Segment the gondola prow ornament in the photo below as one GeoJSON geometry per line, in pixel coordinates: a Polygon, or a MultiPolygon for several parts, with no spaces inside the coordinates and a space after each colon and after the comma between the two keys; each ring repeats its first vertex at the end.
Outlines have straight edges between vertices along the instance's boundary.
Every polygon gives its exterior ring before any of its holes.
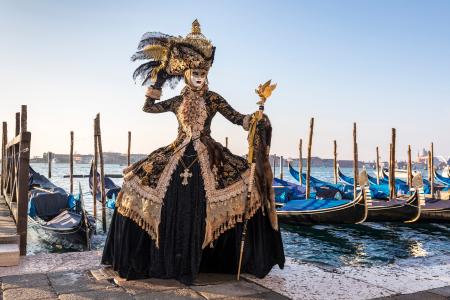
{"type": "MultiPolygon", "coordinates": [[[[271,79],[265,83],[259,85],[255,92],[259,95],[260,99],[257,103],[259,105],[259,109],[253,114],[249,130],[248,140],[249,146],[248,158],[247,160],[250,166],[250,174],[246,205],[244,217],[244,223],[242,233],[240,249],[238,269],[237,272],[237,280],[241,279],[240,278],[240,274],[242,265],[243,254],[247,229],[248,218],[246,216],[247,206],[251,198],[251,191],[252,191],[255,178],[256,165],[254,152],[255,148],[255,142],[256,128],[259,122],[263,119],[264,115],[264,107],[265,103],[275,89],[277,85],[275,84],[271,84],[271,79]]],[[[267,156],[269,153],[269,148],[266,151],[267,156]]]]}

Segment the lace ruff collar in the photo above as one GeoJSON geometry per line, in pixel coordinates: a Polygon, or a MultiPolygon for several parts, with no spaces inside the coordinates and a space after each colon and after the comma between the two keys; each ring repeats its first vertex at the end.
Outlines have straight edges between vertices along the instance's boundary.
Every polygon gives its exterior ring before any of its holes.
{"type": "Polygon", "coordinates": [[[197,138],[203,130],[206,118],[207,118],[207,111],[205,103],[205,96],[208,89],[206,83],[201,90],[193,90],[190,86],[186,86],[181,92],[183,100],[178,110],[177,115],[182,127],[184,132],[191,138],[197,138]]]}

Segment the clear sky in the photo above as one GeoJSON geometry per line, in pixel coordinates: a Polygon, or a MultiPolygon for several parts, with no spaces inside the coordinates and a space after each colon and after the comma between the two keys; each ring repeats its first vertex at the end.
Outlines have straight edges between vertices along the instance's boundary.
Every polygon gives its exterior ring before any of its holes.
{"type": "MultiPolygon", "coordinates": [[[[132,81],[131,75],[136,65],[129,61],[142,34],[148,31],[158,31],[175,35],[187,35],[194,19],[199,18],[203,32],[217,47],[215,62],[209,75],[210,89],[219,93],[241,113],[250,113],[257,109],[254,91],[257,85],[271,78],[279,85],[265,107],[273,125],[272,153],[296,157],[299,137],[307,138],[310,117],[315,117],[313,156],[332,157],[332,140],[337,139],[339,157],[346,160],[352,157],[352,123],[358,123],[359,157],[366,160],[374,160],[376,145],[380,146],[383,160],[387,158],[392,126],[397,128],[399,158],[405,158],[408,142],[412,145],[414,154],[434,140],[436,155],[450,155],[450,1],[173,1],[0,1],[0,120],[8,121],[11,137],[14,114],[23,103],[28,105],[29,129],[32,133],[32,155],[40,155],[48,150],[58,153],[69,153],[69,130],[75,130],[75,148],[78,153],[91,153],[93,120],[96,113],[101,112],[104,151],[126,152],[128,129],[133,133],[132,152],[147,153],[171,142],[176,136],[176,119],[171,113],[156,115],[143,113],[144,89],[132,81]]],[[[229,135],[231,150],[239,154],[246,153],[246,132],[219,116],[213,122],[213,135],[220,143],[229,135]]],[[[180,89],[164,91],[164,97],[174,96],[180,89]]]]}

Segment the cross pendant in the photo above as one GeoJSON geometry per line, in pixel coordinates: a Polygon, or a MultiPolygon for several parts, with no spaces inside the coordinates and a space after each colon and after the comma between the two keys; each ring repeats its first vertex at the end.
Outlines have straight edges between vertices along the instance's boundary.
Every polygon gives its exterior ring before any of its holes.
{"type": "Polygon", "coordinates": [[[186,186],[188,183],[188,178],[191,177],[192,177],[192,173],[189,172],[189,169],[185,168],[182,174],[180,174],[180,177],[183,178],[182,183],[182,185],[186,186]]]}

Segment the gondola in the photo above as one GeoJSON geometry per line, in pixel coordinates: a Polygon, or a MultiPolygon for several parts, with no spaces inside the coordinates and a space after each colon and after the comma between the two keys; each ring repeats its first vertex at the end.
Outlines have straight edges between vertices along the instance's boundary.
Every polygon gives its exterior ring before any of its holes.
{"type": "Polygon", "coordinates": [[[285,203],[291,200],[296,199],[305,199],[306,189],[304,186],[302,186],[277,178],[273,178],[273,182],[272,187],[274,188],[275,198],[275,202],[278,207],[285,203]]]}
{"type": "Polygon", "coordinates": [[[90,250],[90,245],[91,237],[95,230],[95,219],[87,214],[84,208],[83,196],[80,185],[79,190],[79,196],[77,197],[70,195],[63,189],[50,182],[46,177],[36,172],[30,166],[29,173],[29,209],[28,213],[30,225],[37,230],[42,230],[46,233],[63,242],[67,242],[71,245],[81,245],[90,250]]]}
{"type": "Polygon", "coordinates": [[[450,200],[427,199],[424,206],[422,206],[421,210],[421,214],[419,222],[440,223],[450,223],[450,200]]]}
{"type": "MultiPolygon", "coordinates": [[[[395,181],[396,192],[402,195],[405,195],[409,194],[410,190],[408,184],[404,181],[400,179],[396,178],[395,181]]],[[[388,173],[387,175],[385,170],[384,169],[381,171],[382,175],[379,179],[380,185],[384,185],[385,183],[388,187],[389,185],[388,173]]],[[[372,177],[369,177],[369,182],[372,183],[374,182],[376,185],[376,178],[372,177]]]]}
{"type": "MultiPolygon", "coordinates": [[[[388,199],[389,195],[389,189],[387,185],[383,184],[373,184],[370,180],[369,175],[368,177],[369,183],[369,187],[370,195],[372,199],[388,199]]],[[[342,173],[341,169],[338,166],[338,173],[339,179],[345,183],[351,186],[353,186],[354,182],[354,179],[342,173]]]]}
{"type": "MultiPolygon", "coordinates": [[[[353,199],[353,190],[346,185],[342,184],[333,184],[323,181],[312,176],[310,176],[310,181],[311,187],[315,189],[316,193],[316,198],[325,199],[353,199]]],[[[288,165],[291,176],[299,182],[299,172],[292,167],[290,163],[288,165]]],[[[302,173],[302,178],[303,182],[306,182],[306,175],[302,173]]]]}
{"type": "MultiPolygon", "coordinates": [[[[115,201],[121,189],[121,187],[115,184],[112,179],[106,176],[104,178],[106,198],[106,207],[112,209],[116,208],[115,207],[115,201]]],[[[93,163],[92,161],[89,176],[89,186],[91,194],[93,195],[93,172],[94,174],[93,167],[93,163]]],[[[101,202],[100,176],[100,175],[97,171],[97,180],[98,184],[96,196],[96,200],[100,202],[101,202]]]]}
{"type": "Polygon", "coordinates": [[[299,225],[328,224],[356,224],[364,222],[368,215],[368,208],[364,188],[362,188],[357,196],[354,200],[320,199],[291,200],[278,209],[277,210],[278,219],[280,223],[299,225]]]}
{"type": "Polygon", "coordinates": [[[435,179],[440,183],[444,185],[445,185],[449,186],[450,184],[450,178],[444,177],[444,176],[440,174],[435,170],[434,173],[435,179]]]}
{"type": "MultiPolygon", "coordinates": [[[[393,199],[389,199],[389,189],[387,185],[375,185],[375,190],[370,184],[371,188],[366,190],[366,196],[370,204],[368,210],[368,216],[366,220],[368,222],[405,222],[409,223],[417,221],[420,217],[421,211],[417,189],[416,189],[407,197],[393,199]],[[373,197],[373,195],[382,195],[384,198],[373,197]]],[[[338,168],[338,173],[340,178],[353,185],[354,179],[351,177],[345,176],[338,168]]]]}
{"type": "Polygon", "coordinates": [[[420,190],[419,197],[424,205],[422,205],[421,210],[421,216],[418,222],[439,223],[450,223],[450,200],[430,199],[425,199],[425,193],[422,187],[420,190]]]}
{"type": "MultiPolygon", "coordinates": [[[[430,194],[431,192],[431,183],[429,180],[425,179],[423,179],[424,191],[425,194],[430,194]]],[[[448,191],[450,187],[442,184],[438,184],[434,183],[434,189],[437,191],[448,191]]],[[[400,179],[397,179],[396,177],[395,181],[397,190],[399,190],[398,186],[407,186],[406,182],[400,179]]],[[[388,175],[383,169],[383,175],[384,179],[388,180],[388,175]]],[[[404,189],[400,189],[400,191],[402,190],[404,189]]]]}
{"type": "Polygon", "coordinates": [[[369,206],[369,213],[366,222],[404,222],[409,223],[416,222],[421,216],[422,211],[419,204],[420,202],[417,191],[413,191],[407,198],[400,198],[387,200],[375,199],[371,199],[371,206],[369,206]]]}

